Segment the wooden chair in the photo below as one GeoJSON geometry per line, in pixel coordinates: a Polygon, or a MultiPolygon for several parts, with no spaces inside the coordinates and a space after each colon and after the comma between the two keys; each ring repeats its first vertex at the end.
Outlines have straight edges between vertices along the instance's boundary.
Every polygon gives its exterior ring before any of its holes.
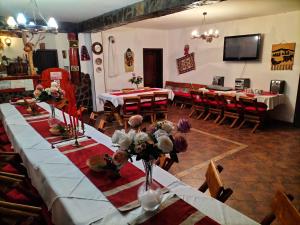
{"type": "Polygon", "coordinates": [[[26,175],[27,177],[27,172],[25,167],[22,164],[21,158],[20,157],[18,153],[10,152],[0,152],[0,171],[3,172],[19,174],[26,175]]]}
{"type": "Polygon", "coordinates": [[[192,89],[191,83],[176,83],[176,89],[173,91],[175,96],[173,102],[175,105],[180,104],[180,108],[182,109],[183,108],[187,105],[191,105],[192,103],[190,94],[190,90],[192,89]]]}
{"type": "MultiPolygon", "coordinates": [[[[121,125],[123,125],[122,118],[121,120],[120,113],[120,107],[115,107],[110,101],[106,101],[104,105],[104,110],[102,114],[101,115],[99,123],[97,127],[96,127],[99,131],[103,131],[105,126],[108,122],[113,122],[115,118],[115,120],[121,125]]],[[[96,113],[99,115],[100,115],[100,113],[96,113]]]]}
{"type": "Polygon", "coordinates": [[[157,159],[156,165],[160,166],[161,168],[167,171],[169,170],[174,163],[174,161],[169,157],[165,155],[161,155],[158,160],[157,159]]]}
{"type": "Polygon", "coordinates": [[[208,189],[209,189],[210,195],[214,198],[224,203],[228,198],[232,195],[233,191],[232,189],[228,188],[225,189],[219,175],[223,169],[219,164],[216,168],[215,165],[212,160],[209,164],[206,174],[206,181],[200,186],[199,191],[203,192],[203,193],[208,189]]]}
{"type": "Polygon", "coordinates": [[[232,128],[235,126],[238,121],[242,116],[242,110],[241,112],[242,107],[237,101],[235,96],[225,95],[220,96],[220,97],[223,101],[224,107],[224,111],[223,118],[220,120],[219,125],[220,125],[228,118],[232,118],[233,120],[230,126],[232,128]]]}
{"type": "Polygon", "coordinates": [[[204,97],[205,103],[208,107],[208,113],[204,119],[205,120],[210,119],[208,118],[212,115],[217,115],[216,119],[213,121],[216,123],[222,118],[223,114],[223,102],[216,93],[212,93],[206,92],[208,93],[204,93],[204,97]]]}
{"type": "Polygon", "coordinates": [[[195,90],[191,90],[190,92],[192,99],[193,104],[192,105],[192,110],[190,114],[189,113],[189,117],[192,117],[194,113],[196,113],[200,112],[200,113],[197,117],[197,119],[200,119],[207,110],[207,109],[204,98],[203,97],[203,93],[199,91],[195,90]]]}
{"type": "Polygon", "coordinates": [[[244,118],[242,122],[239,126],[238,128],[240,129],[246,122],[250,122],[255,124],[254,128],[250,131],[253,133],[255,133],[256,129],[261,125],[264,120],[266,115],[267,107],[264,103],[258,103],[256,99],[252,98],[244,97],[240,97],[239,100],[241,104],[242,108],[243,116],[244,118]]]}
{"type": "Polygon", "coordinates": [[[148,116],[150,116],[151,119],[151,123],[155,122],[154,121],[154,95],[152,94],[142,94],[144,95],[139,95],[140,99],[140,113],[143,117],[148,116]]]}
{"type": "Polygon", "coordinates": [[[299,212],[292,203],[291,201],[293,200],[293,196],[286,194],[285,193],[281,191],[277,191],[274,198],[271,207],[273,212],[268,215],[261,221],[261,225],[270,225],[276,218],[280,225],[299,225],[300,223],[300,214],[299,212]]]}
{"type": "Polygon", "coordinates": [[[167,119],[168,113],[168,92],[154,92],[154,121],[156,121],[157,115],[158,114],[163,114],[165,119],[167,119]]]}
{"type": "Polygon", "coordinates": [[[134,115],[140,114],[140,98],[138,97],[124,97],[123,112],[123,120],[125,129],[129,128],[128,127],[128,122],[130,117],[134,115]]]}
{"type": "Polygon", "coordinates": [[[42,208],[23,204],[18,204],[0,200],[0,223],[13,224],[24,224],[28,225],[39,224],[45,224],[44,220],[43,220],[41,215],[42,213],[42,208]]]}

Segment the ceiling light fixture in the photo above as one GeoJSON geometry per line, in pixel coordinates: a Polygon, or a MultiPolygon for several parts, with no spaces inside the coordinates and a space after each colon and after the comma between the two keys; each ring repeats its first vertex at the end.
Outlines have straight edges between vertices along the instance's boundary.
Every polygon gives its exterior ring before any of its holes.
{"type": "MultiPolygon", "coordinates": [[[[209,29],[209,31],[205,31],[203,34],[199,34],[198,30],[195,30],[191,33],[192,39],[197,39],[195,38],[205,40],[208,42],[213,42],[211,41],[215,38],[218,38],[219,36],[219,31],[217,30],[209,29]]],[[[205,17],[207,14],[207,12],[203,12],[203,21],[202,25],[205,25],[205,17]]]]}
{"type": "Polygon", "coordinates": [[[15,21],[15,18],[11,16],[8,17],[7,21],[7,25],[8,31],[9,31],[17,33],[27,32],[34,33],[57,33],[58,25],[56,21],[53,17],[50,17],[48,21],[47,21],[41,13],[38,6],[37,1],[38,0],[31,0],[32,12],[33,20],[30,20],[28,24],[27,25],[27,20],[24,14],[19,12],[15,21]],[[45,23],[42,26],[41,23],[45,23]]]}

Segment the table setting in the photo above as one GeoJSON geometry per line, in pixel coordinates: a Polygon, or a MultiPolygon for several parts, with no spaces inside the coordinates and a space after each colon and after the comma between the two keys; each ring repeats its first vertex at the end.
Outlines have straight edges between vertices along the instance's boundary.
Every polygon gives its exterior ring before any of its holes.
{"type": "MultiPolygon", "coordinates": [[[[166,152],[171,153],[174,148],[170,148],[175,142],[166,138],[176,139],[180,132],[173,137],[168,132],[171,126],[166,122],[150,129],[157,145],[153,147],[151,140],[145,140],[145,131],[138,132],[139,119],[131,120],[132,127],[136,135],[140,136],[137,142],[126,142],[132,133],[127,133],[119,131],[111,138],[99,132],[91,126],[85,124],[83,136],[77,139],[79,144],[75,144],[75,139],[55,143],[54,149],[50,142],[56,141],[55,136],[49,130],[48,118],[52,111],[51,106],[45,102],[36,103],[45,117],[36,119],[32,116],[27,116],[28,113],[11,104],[0,104],[0,117],[13,144],[15,151],[19,152],[34,186],[38,191],[51,211],[54,224],[155,224],[159,221],[166,221],[159,224],[174,224],[174,219],[168,215],[170,210],[177,214],[174,208],[179,208],[178,214],[183,213],[189,217],[180,217],[185,221],[194,221],[186,224],[242,224],[255,224],[257,223],[233,209],[190,187],[159,167],[152,164],[144,164],[148,156],[136,154],[143,148],[154,148],[153,154],[166,152]],[[109,160],[113,160],[118,165],[122,164],[119,169],[120,177],[113,176],[107,171],[96,171],[93,166],[103,166],[103,158],[96,158],[94,165],[87,163],[96,155],[109,155],[104,161],[106,166],[109,160]],[[150,189],[150,185],[142,184],[146,182],[153,183],[158,183],[158,193],[155,188],[151,193],[157,201],[153,201],[153,197],[146,197],[146,204],[139,196],[139,189],[142,185],[146,191],[150,189]],[[126,150],[131,157],[123,159],[121,153],[126,150]],[[9,119],[10,115],[14,115],[14,123],[9,119]],[[169,223],[165,218],[169,218],[169,223]]],[[[75,119],[68,114],[55,108],[56,119],[63,124],[70,124],[75,119]]],[[[187,144],[180,138],[177,138],[183,152],[187,144]]],[[[83,131],[80,120],[77,122],[75,117],[76,128],[79,132],[83,131]]],[[[181,151],[177,149],[176,154],[181,151]]],[[[109,169],[113,171],[117,168],[109,169]]]]}

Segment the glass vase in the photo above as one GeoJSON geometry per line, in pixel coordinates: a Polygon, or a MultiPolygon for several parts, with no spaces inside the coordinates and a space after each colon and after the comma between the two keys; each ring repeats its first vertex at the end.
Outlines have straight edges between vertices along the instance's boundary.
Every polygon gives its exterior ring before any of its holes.
{"type": "Polygon", "coordinates": [[[144,161],[143,159],[143,163],[145,170],[145,182],[139,187],[138,192],[138,199],[142,208],[146,211],[153,211],[159,208],[162,200],[162,191],[160,185],[153,180],[152,175],[152,171],[154,162],[152,161],[144,161]]]}
{"type": "Polygon", "coordinates": [[[49,115],[48,122],[49,126],[52,127],[56,125],[57,123],[55,116],[55,104],[51,103],[50,102],[51,114],[49,115]]]}

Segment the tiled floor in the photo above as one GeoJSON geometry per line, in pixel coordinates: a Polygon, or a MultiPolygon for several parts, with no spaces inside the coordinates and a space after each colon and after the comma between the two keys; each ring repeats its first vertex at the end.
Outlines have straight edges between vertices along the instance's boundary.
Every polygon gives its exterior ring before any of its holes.
{"type": "MultiPolygon", "coordinates": [[[[210,121],[190,119],[193,129],[187,135],[189,146],[188,151],[180,155],[180,163],[173,165],[170,172],[188,184],[197,188],[202,184],[208,161],[212,159],[223,166],[224,170],[221,175],[223,182],[226,187],[230,187],[235,191],[226,204],[240,211],[255,220],[259,221],[270,211],[270,203],[275,192],[279,188],[283,189],[289,193],[293,194],[295,198],[294,203],[300,209],[300,129],[296,129],[285,125],[268,125],[264,130],[258,130],[256,134],[250,134],[250,128],[239,129],[232,129],[227,125],[219,126],[210,121]]],[[[182,109],[171,107],[169,111],[169,120],[176,122],[180,118],[187,117],[191,109],[182,109]]],[[[113,126],[105,131],[106,134],[111,135],[117,126],[113,126]]]]}

